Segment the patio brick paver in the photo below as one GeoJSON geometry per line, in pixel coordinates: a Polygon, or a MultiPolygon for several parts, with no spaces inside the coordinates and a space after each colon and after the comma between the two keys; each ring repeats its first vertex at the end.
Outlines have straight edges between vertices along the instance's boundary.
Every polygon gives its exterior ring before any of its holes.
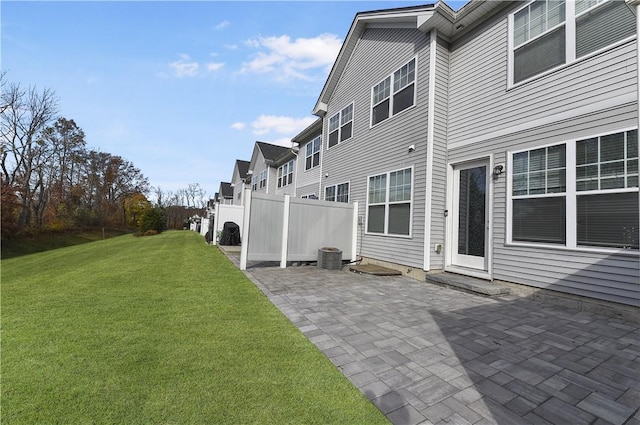
{"type": "Polygon", "coordinates": [[[640,425],[640,331],[637,323],[516,297],[488,298],[398,276],[382,277],[301,266],[282,269],[275,267],[252,267],[247,273],[254,283],[394,424],[488,424],[507,425],[530,424],[601,424],[640,425]]]}

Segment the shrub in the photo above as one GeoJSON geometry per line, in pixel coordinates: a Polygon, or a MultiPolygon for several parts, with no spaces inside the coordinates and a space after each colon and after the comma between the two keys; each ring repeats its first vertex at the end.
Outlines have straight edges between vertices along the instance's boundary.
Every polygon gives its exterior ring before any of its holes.
{"type": "Polygon", "coordinates": [[[143,210],[140,217],[138,221],[138,231],[144,234],[146,232],[151,230],[156,231],[156,234],[166,230],[167,226],[167,221],[165,212],[163,208],[158,207],[154,207],[143,210]]]}

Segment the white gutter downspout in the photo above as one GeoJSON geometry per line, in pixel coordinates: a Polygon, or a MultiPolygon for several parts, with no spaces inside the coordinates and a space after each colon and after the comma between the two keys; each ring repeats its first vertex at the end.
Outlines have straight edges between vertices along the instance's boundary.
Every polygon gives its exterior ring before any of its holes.
{"type": "Polygon", "coordinates": [[[425,230],[423,256],[423,270],[430,271],[431,237],[432,190],[433,174],[433,155],[435,132],[435,97],[436,73],[437,30],[433,28],[430,33],[429,73],[428,90],[427,138],[426,180],[425,207],[425,230]]]}

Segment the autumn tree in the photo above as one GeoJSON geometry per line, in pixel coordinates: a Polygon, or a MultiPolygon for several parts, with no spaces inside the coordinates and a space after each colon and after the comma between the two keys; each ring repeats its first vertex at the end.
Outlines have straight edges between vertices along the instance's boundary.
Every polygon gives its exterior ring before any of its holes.
{"type": "Polygon", "coordinates": [[[127,227],[132,228],[137,228],[141,217],[142,217],[145,212],[153,207],[152,203],[147,198],[143,193],[134,193],[126,198],[124,202],[125,220],[127,227]]]}
{"type": "Polygon", "coordinates": [[[67,224],[71,222],[74,210],[77,205],[76,193],[75,189],[80,182],[80,169],[84,156],[86,143],[84,131],[78,126],[73,119],[58,118],[54,125],[45,129],[43,137],[51,145],[52,153],[51,170],[49,184],[49,192],[52,215],[58,220],[67,224]]]}

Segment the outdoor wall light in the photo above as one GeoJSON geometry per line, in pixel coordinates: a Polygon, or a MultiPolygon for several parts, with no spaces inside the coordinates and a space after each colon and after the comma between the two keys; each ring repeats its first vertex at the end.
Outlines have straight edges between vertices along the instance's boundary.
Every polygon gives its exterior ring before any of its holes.
{"type": "Polygon", "coordinates": [[[497,180],[500,175],[504,172],[504,166],[502,165],[496,165],[493,170],[493,176],[494,180],[497,180]]]}

